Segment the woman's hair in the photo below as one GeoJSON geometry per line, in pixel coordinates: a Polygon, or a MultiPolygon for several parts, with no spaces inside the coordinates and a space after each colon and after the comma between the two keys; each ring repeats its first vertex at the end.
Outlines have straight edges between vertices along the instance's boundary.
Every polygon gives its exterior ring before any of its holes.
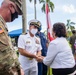
{"type": "Polygon", "coordinates": [[[53,32],[55,32],[55,36],[60,37],[66,37],[66,28],[64,23],[55,23],[53,26],[53,32]]]}

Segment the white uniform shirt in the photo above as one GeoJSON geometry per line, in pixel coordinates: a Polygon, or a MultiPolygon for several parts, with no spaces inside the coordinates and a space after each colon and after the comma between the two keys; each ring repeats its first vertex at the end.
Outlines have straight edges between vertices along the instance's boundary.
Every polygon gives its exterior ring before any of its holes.
{"type": "MultiPolygon", "coordinates": [[[[30,36],[29,33],[25,35],[20,35],[19,39],[18,40],[18,47],[24,49],[30,53],[35,54],[37,53],[37,51],[42,49],[41,45],[40,40],[39,38],[35,36],[33,37],[30,36]]],[[[37,61],[34,59],[31,60],[27,57],[20,54],[19,55],[19,60],[23,69],[26,70],[24,69],[29,69],[31,67],[37,65],[37,61]]]]}
{"type": "Polygon", "coordinates": [[[50,43],[48,49],[47,56],[44,58],[43,63],[46,65],[50,66],[52,68],[56,68],[54,69],[58,68],[56,69],[61,68],[71,68],[75,65],[75,61],[73,56],[72,51],[66,39],[62,37],[61,38],[57,38],[51,42],[50,43]]]}

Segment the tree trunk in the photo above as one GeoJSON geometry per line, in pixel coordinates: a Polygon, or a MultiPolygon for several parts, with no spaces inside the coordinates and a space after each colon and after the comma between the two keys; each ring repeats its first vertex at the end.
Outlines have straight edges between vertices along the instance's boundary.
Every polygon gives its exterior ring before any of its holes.
{"type": "Polygon", "coordinates": [[[23,0],[22,3],[22,9],[23,13],[22,18],[22,32],[25,33],[26,33],[27,29],[27,24],[26,11],[26,0],[23,0]]]}
{"type": "Polygon", "coordinates": [[[36,14],[36,0],[34,0],[34,12],[35,16],[34,14],[35,19],[37,19],[36,14]]]}

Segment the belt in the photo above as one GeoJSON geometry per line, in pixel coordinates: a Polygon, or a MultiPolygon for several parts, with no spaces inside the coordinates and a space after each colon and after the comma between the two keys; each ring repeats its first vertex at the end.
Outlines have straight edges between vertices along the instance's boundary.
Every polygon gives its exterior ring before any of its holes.
{"type": "Polygon", "coordinates": [[[53,74],[58,75],[67,75],[71,74],[75,72],[76,66],[72,67],[74,68],[63,68],[53,69],[55,68],[52,69],[53,73],[53,74]]]}
{"type": "Polygon", "coordinates": [[[76,69],[73,73],[67,75],[75,75],[76,73],[76,69]]]}

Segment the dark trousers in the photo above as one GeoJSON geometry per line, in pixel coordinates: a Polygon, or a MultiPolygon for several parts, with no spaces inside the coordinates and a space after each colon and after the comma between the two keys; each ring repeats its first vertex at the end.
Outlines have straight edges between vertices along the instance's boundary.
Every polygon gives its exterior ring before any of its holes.
{"type": "Polygon", "coordinates": [[[38,75],[47,75],[47,66],[42,63],[38,63],[38,75]]]}
{"type": "Polygon", "coordinates": [[[76,66],[72,67],[74,68],[67,68],[61,69],[63,68],[57,69],[52,69],[52,71],[53,75],[66,75],[70,74],[74,72],[76,68],[76,66]]]}

